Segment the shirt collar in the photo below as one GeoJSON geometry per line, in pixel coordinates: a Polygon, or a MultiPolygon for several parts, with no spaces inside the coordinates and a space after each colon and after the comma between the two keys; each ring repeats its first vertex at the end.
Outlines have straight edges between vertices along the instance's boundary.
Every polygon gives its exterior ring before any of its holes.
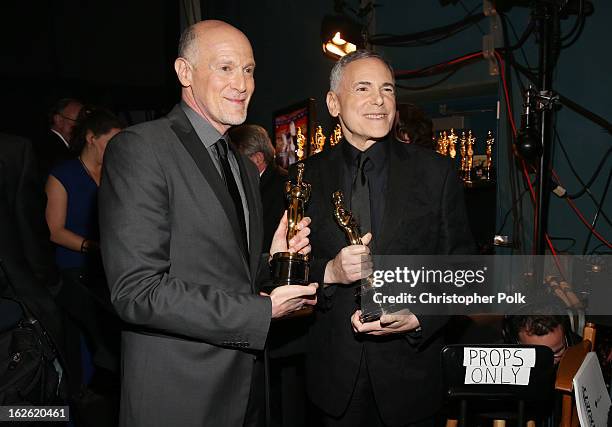
{"type": "MultiPolygon", "coordinates": [[[[389,142],[388,138],[386,138],[376,142],[364,152],[372,162],[374,169],[378,170],[384,168],[386,164],[388,152],[389,142]]],[[[357,166],[357,157],[361,151],[352,145],[347,141],[343,139],[342,150],[342,155],[348,167],[353,168],[357,166]]]]}
{"type": "Polygon", "coordinates": [[[70,146],[69,144],[60,132],[59,132],[54,129],[50,129],[51,131],[52,132],[56,134],[63,142],[66,146],[68,148],[70,148],[70,146]]]}
{"type": "Polygon", "coordinates": [[[211,148],[221,137],[228,141],[226,135],[221,135],[207,120],[197,113],[183,101],[181,101],[180,105],[197,134],[200,139],[206,148],[211,148]]]}

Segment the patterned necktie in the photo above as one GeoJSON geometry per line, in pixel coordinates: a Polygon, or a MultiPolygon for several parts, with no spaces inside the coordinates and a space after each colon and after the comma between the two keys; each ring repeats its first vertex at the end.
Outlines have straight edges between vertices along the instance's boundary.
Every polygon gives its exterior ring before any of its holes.
{"type": "Polygon", "coordinates": [[[222,175],[229,193],[233,201],[238,219],[245,250],[248,259],[248,247],[246,234],[246,228],[243,205],[236,181],[232,172],[228,159],[228,150],[227,143],[224,138],[220,138],[214,145],[218,155],[221,165],[222,175]]]}
{"type": "Polygon", "coordinates": [[[368,178],[365,170],[372,164],[366,153],[360,152],[357,158],[357,171],[352,184],[351,201],[351,210],[360,226],[361,235],[371,232],[370,192],[369,191],[368,178]]]}

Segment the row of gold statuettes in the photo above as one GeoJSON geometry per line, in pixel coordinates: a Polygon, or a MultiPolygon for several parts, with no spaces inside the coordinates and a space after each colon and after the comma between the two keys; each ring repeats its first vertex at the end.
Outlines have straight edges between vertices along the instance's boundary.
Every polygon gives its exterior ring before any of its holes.
{"type": "Polygon", "coordinates": [[[486,142],[485,160],[477,167],[474,163],[474,147],[476,139],[471,130],[461,132],[461,138],[456,134],[454,128],[449,131],[441,131],[437,139],[436,151],[440,154],[455,159],[458,152],[460,156],[460,164],[459,168],[460,176],[466,183],[470,183],[474,180],[485,180],[490,181],[493,179],[492,168],[492,150],[494,143],[494,138],[491,131],[488,131],[486,142]]]}
{"type": "MultiPolygon", "coordinates": [[[[437,140],[436,151],[440,154],[455,159],[458,151],[460,156],[460,177],[467,183],[471,183],[474,179],[491,181],[493,179],[492,172],[492,148],[494,144],[494,138],[491,131],[488,131],[486,142],[485,160],[482,164],[474,165],[474,146],[476,139],[471,130],[461,131],[461,137],[458,136],[453,128],[448,131],[441,131],[437,140]]],[[[328,138],[323,133],[321,126],[317,126],[315,134],[311,139],[310,144],[310,149],[311,155],[322,151],[328,138]]],[[[304,160],[306,152],[306,138],[302,131],[301,127],[298,127],[296,136],[297,146],[297,155],[299,160],[304,160]]],[[[329,137],[329,146],[335,146],[343,137],[340,125],[338,123],[329,137]]]]}
{"type": "MultiPolygon", "coordinates": [[[[317,126],[315,134],[311,139],[310,144],[310,151],[311,155],[321,152],[325,145],[327,138],[323,133],[321,126],[317,126]]],[[[303,133],[301,127],[298,127],[296,136],[297,146],[297,155],[299,160],[303,160],[305,157],[306,151],[306,138],[303,133]]],[[[336,145],[342,138],[342,133],[340,124],[337,124],[329,138],[330,147],[336,145]]]]}

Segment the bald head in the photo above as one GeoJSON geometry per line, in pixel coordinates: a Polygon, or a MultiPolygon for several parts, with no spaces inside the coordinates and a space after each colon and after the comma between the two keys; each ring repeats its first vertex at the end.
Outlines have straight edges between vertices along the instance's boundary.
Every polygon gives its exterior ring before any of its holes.
{"type": "Polygon", "coordinates": [[[243,123],[246,118],[247,107],[254,90],[254,73],[255,63],[250,42],[243,33],[231,25],[221,21],[210,20],[197,23],[186,29],[181,38],[179,45],[179,56],[175,62],[175,70],[182,87],[182,99],[186,104],[214,127],[223,135],[229,127],[243,123]]]}
{"type": "Polygon", "coordinates": [[[209,49],[213,43],[224,39],[231,38],[241,39],[250,45],[247,37],[239,30],[233,26],[225,22],[217,20],[205,20],[192,25],[185,29],[180,37],[178,49],[178,56],[186,59],[192,63],[196,63],[200,52],[204,49],[209,49]]]}

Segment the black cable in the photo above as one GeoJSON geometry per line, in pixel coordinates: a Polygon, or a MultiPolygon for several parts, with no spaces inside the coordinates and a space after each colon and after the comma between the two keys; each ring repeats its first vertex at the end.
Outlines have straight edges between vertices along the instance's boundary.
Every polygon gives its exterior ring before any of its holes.
{"type": "Polygon", "coordinates": [[[582,34],[585,26],[586,21],[586,17],[583,17],[580,23],[579,29],[572,39],[568,42],[564,44],[561,44],[560,49],[565,49],[570,47],[576,43],[582,34]]]}
{"type": "Polygon", "coordinates": [[[432,44],[449,37],[468,28],[486,17],[482,12],[477,14],[470,15],[454,23],[428,30],[404,35],[392,35],[388,36],[374,35],[368,39],[369,44],[393,47],[400,47],[411,43],[415,44],[432,44]]]}
{"type": "MultiPolygon", "coordinates": [[[[468,10],[463,1],[464,0],[459,0],[459,2],[462,7],[468,16],[472,15],[475,10],[481,6],[479,3],[470,10],[468,10]]],[[[485,34],[485,33],[480,26],[479,23],[476,23],[476,25],[478,29],[482,36],[486,35],[485,34]]]]}
{"type": "MultiPolygon", "coordinates": [[[[528,39],[529,37],[533,32],[535,28],[535,21],[532,16],[525,30],[521,36],[521,38],[517,37],[517,41],[515,45],[510,45],[505,48],[512,50],[520,49],[528,39]]],[[[504,14],[499,14],[504,16],[506,15],[504,14]]],[[[510,22],[509,18],[508,19],[510,22]]]]}
{"type": "MultiPolygon", "coordinates": [[[[565,147],[565,146],[559,137],[556,126],[555,127],[555,137],[563,155],[567,163],[574,176],[582,186],[595,205],[597,205],[597,200],[591,191],[586,185],[574,167],[565,147]]],[[[601,215],[611,227],[612,223],[604,211],[602,211],[601,215]]],[[[567,194],[564,196],[567,197],[567,194]]]]}
{"type": "MultiPolygon", "coordinates": [[[[520,45],[519,43],[520,39],[514,26],[511,19],[508,18],[507,15],[502,13],[500,16],[502,20],[506,21],[509,25],[512,32],[514,36],[517,40],[517,44],[515,48],[509,48],[510,50],[514,50],[519,49],[525,61],[526,67],[531,68],[530,64],[525,51],[523,47],[524,42],[526,41],[528,37],[533,31],[533,27],[528,31],[526,31],[527,37],[520,45]]],[[[532,20],[530,22],[527,28],[530,28],[532,20]]]]}
{"type": "Polygon", "coordinates": [[[608,246],[604,243],[600,243],[600,244],[594,247],[589,254],[589,255],[598,254],[612,254],[612,251],[601,252],[597,252],[597,250],[601,247],[608,246]]]}
{"type": "Polygon", "coordinates": [[[495,234],[501,234],[507,222],[509,216],[512,212],[513,206],[519,203],[519,199],[523,199],[521,198],[527,193],[528,189],[524,189],[518,197],[518,198],[513,201],[511,206],[506,212],[504,215],[501,226],[498,229],[495,234]]]}
{"type": "Polygon", "coordinates": [[[599,214],[602,212],[603,204],[607,195],[609,187],[611,182],[612,176],[612,170],[610,170],[606,184],[604,188],[600,202],[597,206],[597,210],[593,218],[591,225],[591,229],[588,234],[583,250],[583,254],[586,254],[587,249],[596,226],[599,218],[599,214]]]}
{"type": "Polygon", "coordinates": [[[406,90],[413,90],[413,91],[429,89],[438,85],[446,81],[451,77],[458,72],[461,67],[456,67],[456,68],[452,70],[446,75],[442,78],[435,82],[427,85],[421,86],[407,86],[399,84],[396,84],[396,87],[399,88],[406,90]]]}
{"type": "MultiPolygon", "coordinates": [[[[506,133],[507,139],[510,143],[507,146],[507,154],[509,162],[509,179],[511,186],[511,194],[514,199],[518,199],[518,203],[513,203],[511,207],[513,216],[513,235],[515,243],[514,248],[521,249],[522,243],[525,239],[525,230],[523,226],[523,218],[524,210],[522,200],[522,195],[528,190],[520,175],[517,171],[513,148],[515,141],[515,137],[510,123],[510,116],[514,110],[513,105],[513,94],[511,77],[509,65],[512,58],[512,51],[510,47],[509,35],[504,21],[502,18],[502,31],[504,43],[504,51],[505,61],[508,66],[504,67],[504,78],[506,82],[507,97],[506,108],[509,105],[511,109],[506,111],[507,121],[506,133]],[[523,181],[523,192],[517,197],[517,192],[521,182],[523,181]]],[[[502,69],[501,64],[499,64],[500,71],[502,69]]]]}
{"type": "Polygon", "coordinates": [[[576,19],[572,28],[566,35],[562,36],[561,37],[561,41],[564,41],[568,39],[574,35],[576,31],[582,23],[582,22],[585,18],[584,9],[584,1],[586,0],[580,0],[578,1],[579,5],[579,8],[578,13],[576,19]]]}
{"type": "Polygon", "coordinates": [[[595,171],[589,180],[586,184],[584,184],[583,188],[576,193],[568,194],[567,197],[571,199],[575,199],[581,197],[587,190],[587,188],[591,189],[590,188],[596,179],[598,175],[601,171],[608,157],[612,152],[612,148],[611,146],[601,160],[595,171]]]}
{"type": "Polygon", "coordinates": [[[423,77],[430,76],[442,73],[451,68],[459,68],[478,60],[482,60],[481,51],[473,52],[458,58],[452,60],[424,67],[420,69],[408,72],[400,71],[396,71],[395,76],[396,80],[401,79],[421,78],[423,77]],[[475,54],[479,54],[479,55],[463,61],[451,64],[448,63],[463,57],[466,57],[475,54]]]}
{"type": "Polygon", "coordinates": [[[571,245],[566,248],[560,249],[556,249],[560,252],[566,252],[568,251],[574,247],[576,243],[576,239],[569,237],[559,237],[549,236],[549,238],[552,242],[552,240],[570,241],[572,242],[571,245]]]}
{"type": "MultiPolygon", "coordinates": [[[[597,205],[598,201],[584,182],[574,167],[571,161],[566,149],[559,136],[555,124],[554,131],[556,140],[566,160],[571,171],[575,177],[583,187],[583,188],[592,201],[597,205]]],[[[606,213],[602,211],[602,215],[608,224],[612,226],[612,224],[606,213]]]]}

